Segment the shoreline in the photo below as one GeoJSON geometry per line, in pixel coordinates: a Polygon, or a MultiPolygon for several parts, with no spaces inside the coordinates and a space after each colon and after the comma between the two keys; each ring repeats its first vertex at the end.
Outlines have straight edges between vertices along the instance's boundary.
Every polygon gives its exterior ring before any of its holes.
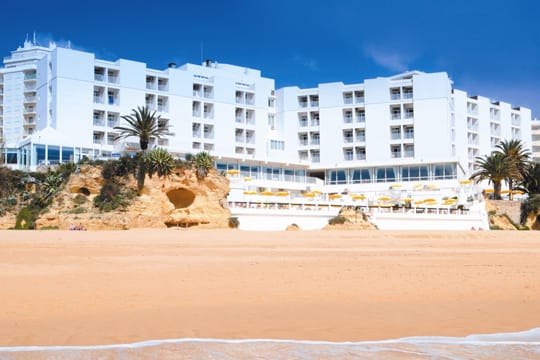
{"type": "Polygon", "coordinates": [[[415,336],[462,336],[530,330],[540,326],[540,262],[540,241],[534,232],[499,231],[438,232],[426,231],[354,231],[245,232],[232,230],[200,230],[144,229],[119,231],[0,231],[0,297],[5,300],[0,312],[0,347],[129,344],[149,340],[190,338],[249,339],[255,338],[324,341],[377,341],[415,336]]]}

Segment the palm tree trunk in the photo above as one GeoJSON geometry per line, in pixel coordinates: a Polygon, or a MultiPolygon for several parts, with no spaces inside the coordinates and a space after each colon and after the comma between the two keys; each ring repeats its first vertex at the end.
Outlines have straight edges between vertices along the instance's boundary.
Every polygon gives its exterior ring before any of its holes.
{"type": "Polygon", "coordinates": [[[501,189],[502,185],[500,180],[498,181],[493,181],[494,191],[494,199],[497,200],[501,200],[501,189]]]}

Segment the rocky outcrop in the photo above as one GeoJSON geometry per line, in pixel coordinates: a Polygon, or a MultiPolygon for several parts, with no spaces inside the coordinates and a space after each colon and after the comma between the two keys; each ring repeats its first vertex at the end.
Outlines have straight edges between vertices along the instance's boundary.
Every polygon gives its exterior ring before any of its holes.
{"type": "Polygon", "coordinates": [[[323,230],[375,230],[378,228],[369,221],[367,217],[361,212],[357,212],[354,208],[343,208],[340,212],[339,216],[343,217],[347,220],[344,224],[326,225],[323,230]]]}
{"type": "MultiPolygon", "coordinates": [[[[100,168],[87,166],[81,168],[79,172],[71,176],[65,191],[61,191],[56,197],[48,212],[42,215],[36,222],[37,228],[50,227],[65,229],[81,224],[84,228],[93,230],[110,229],[185,227],[197,226],[204,228],[227,228],[230,212],[226,206],[226,196],[229,190],[228,179],[220,175],[213,168],[205,179],[198,179],[192,169],[177,168],[173,174],[166,178],[146,177],[144,187],[139,196],[135,197],[127,208],[108,212],[101,212],[93,206],[93,200],[100,192],[103,182],[100,168]]],[[[135,189],[136,185],[134,179],[125,180],[124,186],[135,189]]]]}

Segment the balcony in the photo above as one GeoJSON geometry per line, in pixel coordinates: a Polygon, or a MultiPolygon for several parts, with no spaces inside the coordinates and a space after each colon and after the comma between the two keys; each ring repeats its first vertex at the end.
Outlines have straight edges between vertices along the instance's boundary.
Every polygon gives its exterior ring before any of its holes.
{"type": "Polygon", "coordinates": [[[352,114],[346,114],[344,117],[344,123],[349,124],[353,122],[352,114]]]}
{"type": "Polygon", "coordinates": [[[365,119],[365,115],[364,113],[360,113],[356,115],[356,122],[363,123],[365,122],[366,118],[365,119]]]}
{"type": "Polygon", "coordinates": [[[401,94],[399,93],[391,93],[390,97],[392,101],[393,100],[400,100],[401,98],[401,94]]]}
{"type": "Polygon", "coordinates": [[[403,95],[403,99],[412,99],[413,97],[413,92],[411,91],[409,92],[404,92],[403,95]]]}
{"type": "Polygon", "coordinates": [[[307,119],[305,120],[300,120],[299,122],[299,126],[302,127],[306,127],[308,126],[308,122],[307,119]]]}
{"type": "Polygon", "coordinates": [[[412,119],[414,116],[414,112],[412,111],[406,111],[404,115],[405,115],[405,119],[412,119]]]}
{"type": "Polygon", "coordinates": [[[301,101],[300,100],[299,105],[301,108],[306,108],[308,106],[308,102],[306,101],[301,101]]]}
{"type": "Polygon", "coordinates": [[[353,100],[352,96],[348,97],[344,97],[344,104],[352,104],[353,100]]]}
{"type": "Polygon", "coordinates": [[[99,126],[101,127],[105,126],[105,121],[101,118],[94,118],[93,121],[93,125],[95,126],[99,126]]]}
{"type": "Polygon", "coordinates": [[[320,163],[320,155],[312,155],[311,158],[311,162],[316,163],[320,163]]]}
{"type": "Polygon", "coordinates": [[[401,113],[397,112],[398,113],[392,113],[391,115],[391,119],[394,120],[400,120],[401,118],[401,113]]]}
{"type": "Polygon", "coordinates": [[[240,136],[239,135],[235,136],[235,141],[238,143],[243,143],[244,141],[244,136],[240,136]]]}
{"type": "Polygon", "coordinates": [[[392,151],[391,156],[393,158],[399,158],[403,157],[401,155],[401,151],[392,151]]]}
{"type": "Polygon", "coordinates": [[[24,81],[31,81],[36,80],[37,76],[36,73],[33,73],[29,74],[25,74],[24,77],[24,81]]]}
{"type": "Polygon", "coordinates": [[[299,145],[302,146],[307,146],[308,144],[308,139],[306,138],[302,139],[299,139],[299,145]]]}
{"type": "Polygon", "coordinates": [[[320,139],[318,138],[313,138],[315,139],[311,139],[310,144],[311,145],[320,145],[320,139]]]}
{"type": "Polygon", "coordinates": [[[315,127],[316,127],[320,126],[320,122],[319,119],[312,119],[310,123],[310,126],[315,127]]]}
{"type": "Polygon", "coordinates": [[[344,143],[352,143],[354,140],[353,136],[345,136],[343,140],[344,143]]]}
{"type": "Polygon", "coordinates": [[[358,103],[364,103],[365,101],[365,100],[364,96],[358,96],[360,97],[355,97],[355,102],[358,103]]]}
{"type": "Polygon", "coordinates": [[[105,101],[104,97],[101,95],[94,95],[94,103],[99,104],[103,104],[105,101]]]}
{"type": "MultiPolygon", "coordinates": [[[[36,102],[36,96],[34,95],[26,95],[24,99],[24,102],[27,103],[31,103],[36,102]]],[[[1,90],[0,92],[0,96],[2,94],[1,90]]]]}
{"type": "Polygon", "coordinates": [[[105,81],[105,76],[106,75],[102,74],[95,73],[94,76],[94,80],[97,81],[101,81],[101,82],[105,81]]]}

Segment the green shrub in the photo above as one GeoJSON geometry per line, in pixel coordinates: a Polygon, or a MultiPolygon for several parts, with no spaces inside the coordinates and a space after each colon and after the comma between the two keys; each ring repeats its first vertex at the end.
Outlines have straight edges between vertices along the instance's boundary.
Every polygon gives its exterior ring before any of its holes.
{"type": "Polygon", "coordinates": [[[40,212],[41,208],[37,206],[28,205],[30,206],[23,207],[19,212],[16,219],[15,229],[22,230],[35,229],[36,227],[35,222],[40,212]]]}
{"type": "Polygon", "coordinates": [[[338,215],[328,220],[328,224],[331,225],[343,224],[347,222],[348,222],[347,218],[346,218],[342,216],[338,215]]]}
{"type": "Polygon", "coordinates": [[[69,211],[69,213],[74,214],[78,214],[87,213],[88,211],[88,209],[84,207],[80,206],[78,206],[73,209],[69,211]]]}
{"type": "Polygon", "coordinates": [[[104,212],[108,212],[120,208],[126,208],[130,204],[132,199],[136,196],[136,192],[132,189],[126,189],[122,191],[119,185],[110,182],[104,184],[101,189],[100,194],[94,198],[94,206],[98,208],[104,212]]]}
{"type": "Polygon", "coordinates": [[[500,226],[496,225],[491,225],[490,228],[490,230],[503,230],[500,226]]]}
{"type": "Polygon", "coordinates": [[[171,154],[163,149],[159,148],[149,152],[145,158],[146,168],[147,173],[151,178],[156,172],[159,177],[166,177],[172,174],[173,170],[175,166],[175,161],[171,154]]]}
{"type": "Polygon", "coordinates": [[[82,194],[78,194],[73,198],[73,202],[78,205],[80,205],[86,203],[88,200],[86,196],[82,194]]]}
{"type": "Polygon", "coordinates": [[[228,225],[229,227],[234,229],[238,228],[240,223],[239,224],[239,219],[236,217],[230,217],[228,220],[228,225]]]}
{"type": "Polygon", "coordinates": [[[39,230],[57,230],[59,229],[58,226],[47,226],[39,228],[39,230]]]}
{"type": "Polygon", "coordinates": [[[530,214],[537,214],[540,210],[540,194],[534,194],[521,203],[520,210],[521,210],[520,215],[520,223],[524,225],[527,219],[530,214]]]}

